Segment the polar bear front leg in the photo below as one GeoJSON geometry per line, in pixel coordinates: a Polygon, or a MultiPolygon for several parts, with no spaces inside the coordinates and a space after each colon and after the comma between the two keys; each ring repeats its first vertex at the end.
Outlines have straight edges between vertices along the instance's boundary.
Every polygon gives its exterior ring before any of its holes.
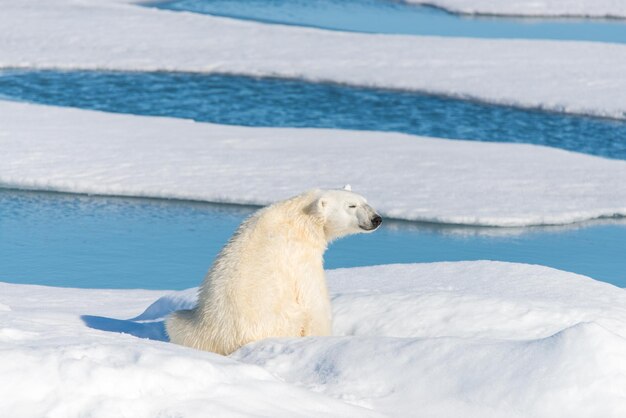
{"type": "Polygon", "coordinates": [[[319,301],[310,313],[308,324],[308,333],[305,335],[322,336],[329,336],[332,332],[332,327],[331,308],[330,303],[323,303],[326,301],[319,301]]]}
{"type": "Polygon", "coordinates": [[[299,336],[325,336],[331,334],[331,310],[330,303],[327,296],[325,297],[325,292],[314,292],[315,298],[311,298],[312,293],[307,292],[308,298],[304,298],[301,292],[296,292],[296,304],[300,310],[298,317],[299,323],[299,336]]]}
{"type": "Polygon", "coordinates": [[[296,292],[296,298],[297,304],[301,307],[303,320],[301,324],[301,336],[326,336],[331,335],[332,329],[332,322],[331,318],[332,314],[330,301],[325,284],[325,279],[322,272],[315,280],[310,280],[300,285],[296,292]]]}
{"type": "Polygon", "coordinates": [[[323,320],[310,315],[307,315],[300,329],[300,337],[313,336],[327,336],[331,334],[331,322],[329,317],[328,320],[323,320]]]}

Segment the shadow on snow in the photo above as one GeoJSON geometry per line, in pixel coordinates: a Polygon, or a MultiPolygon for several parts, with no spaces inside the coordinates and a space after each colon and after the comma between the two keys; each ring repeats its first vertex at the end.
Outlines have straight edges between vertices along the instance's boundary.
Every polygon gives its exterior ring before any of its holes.
{"type": "Polygon", "coordinates": [[[123,320],[98,316],[84,315],[80,317],[86,325],[91,328],[109,332],[123,333],[132,335],[141,338],[145,338],[158,341],[163,341],[168,342],[169,340],[165,330],[164,321],[142,322],[138,322],[131,320],[123,320]]]}
{"type": "Polygon", "coordinates": [[[123,333],[132,335],[139,338],[168,342],[169,339],[166,333],[164,321],[166,316],[175,311],[181,309],[191,309],[195,304],[197,289],[193,288],[185,291],[177,292],[163,296],[146,308],[145,311],[136,317],[126,320],[90,315],[82,315],[81,318],[85,324],[90,328],[108,332],[123,333]]]}

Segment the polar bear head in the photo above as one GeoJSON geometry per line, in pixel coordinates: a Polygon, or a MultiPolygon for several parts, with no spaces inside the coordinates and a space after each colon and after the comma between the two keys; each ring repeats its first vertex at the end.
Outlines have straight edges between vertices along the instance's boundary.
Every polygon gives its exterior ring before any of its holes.
{"type": "Polygon", "coordinates": [[[347,189],[341,190],[322,190],[318,191],[316,198],[311,205],[310,210],[319,216],[323,220],[324,226],[324,230],[327,240],[330,241],[351,234],[372,232],[378,228],[382,222],[381,216],[369,205],[364,197],[347,189]]]}

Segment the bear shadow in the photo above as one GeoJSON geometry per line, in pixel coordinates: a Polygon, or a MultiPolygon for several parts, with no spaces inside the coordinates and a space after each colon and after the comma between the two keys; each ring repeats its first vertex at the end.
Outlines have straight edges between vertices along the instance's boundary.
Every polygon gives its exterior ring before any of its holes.
{"type": "Polygon", "coordinates": [[[82,315],[81,319],[87,327],[107,332],[122,333],[132,335],[139,338],[166,342],[170,342],[165,329],[165,317],[176,310],[183,309],[190,309],[195,305],[197,289],[187,289],[189,290],[177,292],[161,297],[145,309],[145,311],[136,317],[127,320],[89,315],[82,315]]]}
{"type": "Polygon", "coordinates": [[[164,320],[147,322],[139,322],[132,320],[123,320],[98,316],[86,315],[82,315],[80,319],[90,328],[110,332],[129,334],[139,338],[148,339],[157,341],[170,342],[165,329],[165,325],[164,320]]]}

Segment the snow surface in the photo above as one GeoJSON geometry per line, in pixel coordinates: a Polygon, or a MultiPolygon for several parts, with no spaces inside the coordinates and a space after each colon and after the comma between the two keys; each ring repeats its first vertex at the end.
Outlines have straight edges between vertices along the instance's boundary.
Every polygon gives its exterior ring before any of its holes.
{"type": "Polygon", "coordinates": [[[403,0],[408,3],[422,4],[436,6],[454,13],[488,15],[541,17],[582,17],[605,18],[626,18],[626,3],[622,0],[403,0]]]}
{"type": "Polygon", "coordinates": [[[190,350],[146,337],[164,339],[162,323],[144,323],[114,319],[135,314],[163,293],[137,290],[85,290],[19,285],[0,283],[0,300],[9,304],[12,309],[9,313],[0,313],[0,411],[11,411],[11,417],[146,417],[239,417],[262,416],[290,417],[331,416],[353,417],[374,415],[365,410],[286,384],[262,369],[213,354],[190,350]]]}
{"type": "Polygon", "coordinates": [[[626,409],[626,290],[585,277],[540,266],[483,261],[470,262],[394,265],[328,271],[335,321],[333,338],[273,339],[250,344],[227,358],[165,343],[162,320],[170,311],[195,304],[195,289],[179,292],[132,290],[69,289],[0,283],[0,303],[8,308],[0,312],[0,410],[11,411],[11,417],[47,416],[51,417],[260,416],[383,416],[544,417],[624,417],[626,409]]]}
{"type": "Polygon", "coordinates": [[[143,196],[263,205],[295,195],[314,187],[337,188],[349,183],[386,217],[444,223],[505,226],[564,224],[602,217],[626,215],[626,162],[601,158],[533,145],[436,139],[389,133],[311,129],[254,128],[210,124],[178,119],[127,115],[0,101],[0,187],[112,195],[143,196]]]}
{"type": "Polygon", "coordinates": [[[142,7],[129,0],[48,0],[44,2],[33,0],[0,0],[0,67],[112,70],[171,70],[283,77],[421,91],[519,106],[622,118],[626,118],[626,104],[623,98],[626,82],[622,69],[626,67],[626,45],[565,41],[495,40],[344,33],[261,23],[142,7]]]}

